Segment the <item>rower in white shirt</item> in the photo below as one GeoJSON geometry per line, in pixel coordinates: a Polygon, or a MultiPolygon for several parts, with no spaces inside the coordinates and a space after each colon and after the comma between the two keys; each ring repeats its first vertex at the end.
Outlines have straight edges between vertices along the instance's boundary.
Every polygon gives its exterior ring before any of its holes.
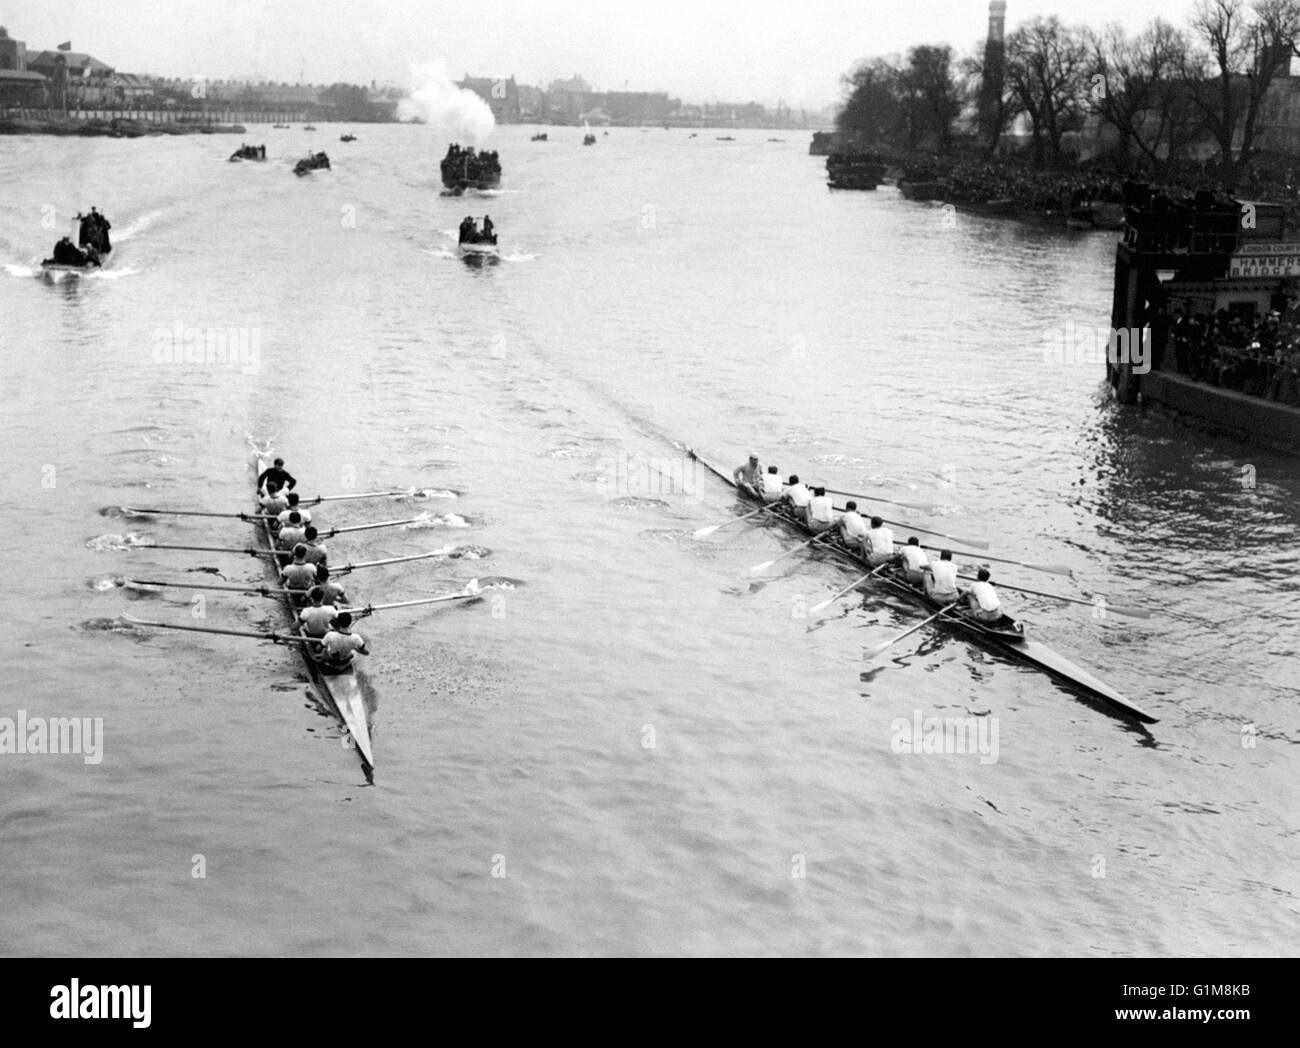
{"type": "Polygon", "coordinates": [[[299,505],[299,496],[293,492],[288,492],[285,496],[288,502],[286,509],[278,514],[279,527],[282,527],[289,522],[289,517],[292,512],[297,512],[304,526],[311,523],[311,515],[309,511],[299,505]]]}
{"type": "Polygon", "coordinates": [[[834,509],[832,499],[826,495],[826,489],[820,486],[815,488],[807,506],[805,517],[805,521],[808,527],[815,532],[820,533],[831,528],[834,522],[834,509]]]}
{"type": "Polygon", "coordinates": [[[761,480],[761,468],[757,454],[751,454],[747,462],[736,468],[733,472],[733,478],[738,486],[746,487],[757,494],[761,480]]]}
{"type": "Polygon", "coordinates": [[[300,515],[295,509],[288,512],[287,521],[280,527],[277,537],[277,544],[281,550],[293,549],[297,545],[305,541],[305,527],[301,520],[300,515]]]}
{"type": "Polygon", "coordinates": [[[765,503],[774,503],[782,497],[783,491],[783,484],[777,467],[773,465],[768,467],[767,472],[762,475],[759,493],[765,503]]]}
{"type": "Polygon", "coordinates": [[[340,612],[334,619],[330,630],[323,639],[324,661],[329,668],[336,671],[346,670],[352,664],[354,653],[365,655],[370,653],[365,641],[360,635],[351,633],[352,615],[347,612],[340,612]]]}
{"type": "Polygon", "coordinates": [[[892,530],[884,526],[883,519],[875,515],[871,520],[871,525],[866,536],[865,543],[868,563],[874,568],[886,563],[895,558],[895,552],[892,530]]]}
{"type": "Polygon", "coordinates": [[[319,539],[317,529],[309,524],[304,530],[303,542],[307,551],[306,560],[313,565],[324,563],[327,559],[328,553],[325,543],[319,539]]]}
{"type": "Polygon", "coordinates": [[[267,516],[276,516],[287,509],[289,504],[287,497],[283,494],[280,486],[271,480],[268,484],[268,492],[260,500],[263,511],[267,516]]]}
{"type": "Polygon", "coordinates": [[[951,551],[945,549],[941,552],[939,561],[928,563],[924,583],[926,595],[934,601],[945,605],[959,601],[957,566],[952,561],[951,551]]]}
{"type": "Polygon", "coordinates": [[[322,638],[329,632],[331,621],[339,614],[335,605],[324,603],[325,592],[320,586],[313,586],[308,595],[310,604],[299,612],[299,619],[303,625],[304,632],[311,637],[322,638]]]}
{"type": "Polygon", "coordinates": [[[901,571],[907,582],[915,586],[921,586],[926,578],[925,569],[928,564],[928,559],[916,536],[911,536],[907,544],[900,549],[901,571]]]}
{"type": "Polygon", "coordinates": [[[972,617],[982,622],[991,623],[999,621],[1003,614],[998,594],[990,581],[990,571],[982,567],[978,572],[976,582],[972,583],[966,594],[968,606],[972,617]]]}
{"type": "Polygon", "coordinates": [[[801,522],[805,520],[806,509],[813,495],[806,485],[801,483],[797,475],[792,474],[789,478],[782,497],[784,502],[789,506],[792,516],[801,522]]]}
{"type": "Polygon", "coordinates": [[[868,531],[867,522],[858,511],[856,501],[850,501],[846,503],[845,511],[838,520],[841,538],[845,546],[856,552],[863,549],[863,543],[868,531]]]}
{"type": "Polygon", "coordinates": [[[300,543],[293,548],[293,561],[281,570],[281,576],[286,586],[296,598],[302,599],[317,582],[317,567],[306,560],[306,546],[300,543]]]}

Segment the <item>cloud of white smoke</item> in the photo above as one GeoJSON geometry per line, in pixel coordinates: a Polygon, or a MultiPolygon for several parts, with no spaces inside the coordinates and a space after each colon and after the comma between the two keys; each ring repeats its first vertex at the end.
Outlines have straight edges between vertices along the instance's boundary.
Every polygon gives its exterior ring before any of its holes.
{"type": "Polygon", "coordinates": [[[453,140],[468,145],[478,146],[495,128],[495,120],[488,104],[474,92],[456,86],[442,61],[435,61],[412,66],[411,91],[399,106],[398,114],[401,119],[418,119],[446,134],[453,140]]]}

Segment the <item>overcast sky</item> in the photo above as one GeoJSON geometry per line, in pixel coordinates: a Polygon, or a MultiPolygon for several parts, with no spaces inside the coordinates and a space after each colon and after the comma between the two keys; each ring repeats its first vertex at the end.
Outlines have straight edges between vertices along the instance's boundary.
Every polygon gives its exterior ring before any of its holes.
{"type": "MultiPolygon", "coordinates": [[[[537,84],[579,73],[600,90],[665,90],[688,101],[778,101],[815,108],[841,98],[840,77],[858,58],[901,51],[916,43],[948,43],[964,54],[986,35],[988,0],[905,0],[897,3],[878,0],[499,0],[444,2],[438,0],[0,0],[0,23],[31,49],[51,48],[64,40],[125,72],[207,78],[258,77],[280,81],[409,83],[412,65],[442,60],[453,76],[514,74],[521,83],[537,84]]],[[[1136,30],[1158,14],[1184,25],[1192,0],[1088,0],[1008,0],[1008,28],[1035,15],[1051,14],[1097,26],[1113,20],[1136,30]]]]}

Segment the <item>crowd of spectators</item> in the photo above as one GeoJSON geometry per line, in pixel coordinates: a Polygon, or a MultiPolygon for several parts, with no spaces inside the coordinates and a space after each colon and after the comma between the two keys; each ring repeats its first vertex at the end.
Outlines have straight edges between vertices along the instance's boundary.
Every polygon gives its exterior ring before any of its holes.
{"type": "Polygon", "coordinates": [[[1179,316],[1170,323],[1164,357],[1165,367],[1172,361],[1177,371],[1197,381],[1294,406],[1300,406],[1300,317],[1289,310],[1285,320],[1276,309],[1254,324],[1225,310],[1206,316],[1179,316]]]}

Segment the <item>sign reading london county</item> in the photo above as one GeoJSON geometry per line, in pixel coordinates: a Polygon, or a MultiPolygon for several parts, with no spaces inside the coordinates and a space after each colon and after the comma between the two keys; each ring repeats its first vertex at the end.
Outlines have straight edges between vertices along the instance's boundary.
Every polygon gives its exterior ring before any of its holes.
{"type": "Polygon", "coordinates": [[[1242,249],[1230,258],[1228,277],[1233,278],[1274,277],[1300,276],[1300,242],[1253,245],[1242,249]]]}

